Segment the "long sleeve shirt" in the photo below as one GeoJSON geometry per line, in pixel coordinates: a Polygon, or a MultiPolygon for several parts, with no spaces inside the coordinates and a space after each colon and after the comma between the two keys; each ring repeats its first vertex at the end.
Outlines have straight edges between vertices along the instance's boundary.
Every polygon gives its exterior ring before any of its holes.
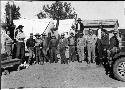
{"type": "Polygon", "coordinates": [[[64,48],[68,46],[68,42],[67,38],[62,38],[64,39],[60,39],[59,42],[59,49],[62,48],[64,48]]]}
{"type": "Polygon", "coordinates": [[[25,36],[26,35],[22,32],[18,32],[17,37],[16,35],[16,40],[19,42],[24,42],[25,36]]]}

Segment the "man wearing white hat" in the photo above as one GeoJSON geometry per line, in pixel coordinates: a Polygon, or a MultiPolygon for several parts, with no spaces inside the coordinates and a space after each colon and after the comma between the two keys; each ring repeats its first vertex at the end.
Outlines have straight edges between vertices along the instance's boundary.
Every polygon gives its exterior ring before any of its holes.
{"type": "Polygon", "coordinates": [[[20,30],[19,31],[17,34],[16,39],[17,43],[16,44],[17,49],[16,54],[16,58],[22,59],[22,63],[23,63],[25,55],[25,43],[24,42],[25,36],[22,29],[23,29],[24,26],[20,25],[16,28],[20,30]]]}

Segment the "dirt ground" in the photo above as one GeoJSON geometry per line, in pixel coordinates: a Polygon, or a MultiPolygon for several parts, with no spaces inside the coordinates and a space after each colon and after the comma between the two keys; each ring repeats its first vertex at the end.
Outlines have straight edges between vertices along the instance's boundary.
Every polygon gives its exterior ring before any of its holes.
{"type": "Polygon", "coordinates": [[[107,74],[106,76],[105,71],[103,67],[99,67],[94,64],[92,64],[89,66],[85,63],[72,62],[67,65],[68,64],[52,63],[54,64],[45,63],[45,65],[38,65],[38,64],[30,66],[30,67],[26,69],[22,69],[21,71],[13,71],[8,75],[2,75],[1,78],[1,88],[91,88],[108,87],[125,87],[125,82],[123,82],[110,78],[107,74]]]}

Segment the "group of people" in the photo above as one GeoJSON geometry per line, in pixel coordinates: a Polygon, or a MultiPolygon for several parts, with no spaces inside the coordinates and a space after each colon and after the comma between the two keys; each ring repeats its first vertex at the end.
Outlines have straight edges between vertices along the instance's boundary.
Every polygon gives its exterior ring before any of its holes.
{"type": "Polygon", "coordinates": [[[44,64],[45,62],[56,63],[58,62],[58,54],[60,55],[61,63],[62,64],[67,64],[71,62],[77,61],[80,63],[84,62],[85,61],[88,63],[86,64],[95,63],[99,65],[102,64],[103,61],[102,60],[105,55],[105,51],[106,51],[109,59],[112,51],[116,51],[119,46],[119,42],[117,38],[117,34],[118,33],[114,32],[114,36],[109,40],[109,35],[107,31],[108,30],[103,29],[102,25],[99,26],[101,27],[97,30],[97,34],[94,34],[92,29],[89,29],[89,31],[88,35],[84,35],[83,31],[84,29],[84,25],[80,22],[83,20],[79,19],[78,18],[78,22],[75,27],[75,28],[73,27],[74,31],[75,29],[75,33],[71,32],[69,37],[67,38],[66,38],[64,33],[60,34],[62,35],[57,38],[54,34],[52,34],[55,29],[51,29],[52,33],[48,33],[48,35],[47,36],[44,32],[43,34],[36,33],[34,36],[33,33],[30,33],[30,38],[25,42],[24,43],[25,36],[22,29],[23,29],[24,26],[20,25],[16,28],[18,32],[17,33],[15,32],[16,43],[15,44],[16,48],[15,51],[13,50],[15,54],[15,58],[20,58],[23,64],[26,59],[25,56],[25,46],[26,44],[29,54],[27,63],[30,65],[33,63],[44,64]],[[101,32],[101,37],[99,34],[100,30],[101,32]],[[35,40],[33,37],[35,36],[35,40]],[[65,52],[70,51],[67,53],[65,52]],[[66,56],[68,55],[69,57],[66,56]]]}

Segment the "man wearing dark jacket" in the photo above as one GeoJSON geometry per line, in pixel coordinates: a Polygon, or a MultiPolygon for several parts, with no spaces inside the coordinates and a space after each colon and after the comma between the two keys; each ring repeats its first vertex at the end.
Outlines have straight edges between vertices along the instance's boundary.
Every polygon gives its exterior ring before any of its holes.
{"type": "Polygon", "coordinates": [[[109,48],[110,52],[109,55],[110,57],[110,54],[112,55],[118,51],[119,43],[119,41],[117,37],[117,32],[115,31],[112,33],[115,35],[110,38],[110,44],[109,48]],[[111,53],[112,53],[113,54],[111,54],[111,53]]]}
{"type": "Polygon", "coordinates": [[[83,23],[80,21],[82,21],[79,17],[77,21],[79,22],[76,24],[76,29],[77,37],[81,36],[80,35],[80,33],[83,33],[84,27],[83,23]]]}
{"type": "Polygon", "coordinates": [[[34,52],[35,40],[34,38],[33,40],[33,33],[30,33],[30,38],[28,39],[27,40],[26,44],[27,48],[29,51],[29,55],[28,64],[30,64],[32,59],[33,59],[34,52]]]}
{"type": "Polygon", "coordinates": [[[51,39],[49,43],[50,55],[51,59],[50,57],[50,63],[54,63],[54,60],[56,64],[58,62],[57,57],[57,52],[58,40],[55,36],[51,36],[51,39]]]}
{"type": "Polygon", "coordinates": [[[65,36],[64,32],[62,35],[61,33],[61,37],[59,41],[59,46],[58,47],[61,59],[61,64],[68,64],[68,62],[66,58],[65,51],[66,53],[66,49],[68,45],[68,39],[63,36],[65,36]]]}

